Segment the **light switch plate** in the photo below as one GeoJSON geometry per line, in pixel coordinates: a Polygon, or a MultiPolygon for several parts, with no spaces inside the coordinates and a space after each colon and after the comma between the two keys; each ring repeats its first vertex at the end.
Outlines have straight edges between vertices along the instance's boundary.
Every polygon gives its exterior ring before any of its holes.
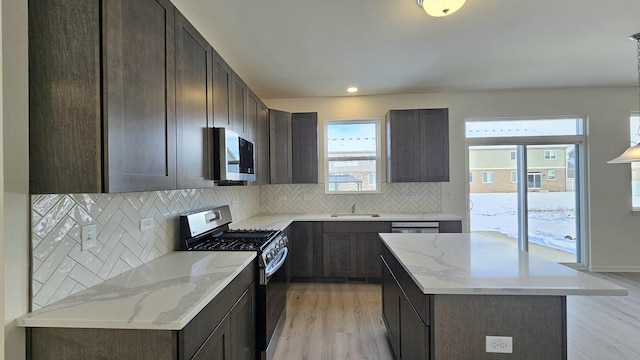
{"type": "Polygon", "coordinates": [[[85,251],[97,246],[97,230],[95,224],[88,225],[82,226],[81,233],[81,251],[85,251]]]}
{"type": "Polygon", "coordinates": [[[140,230],[143,232],[145,232],[153,230],[155,227],[155,222],[154,218],[145,218],[140,220],[140,230]]]}
{"type": "Polygon", "coordinates": [[[505,336],[486,336],[486,352],[491,353],[513,353],[513,338],[505,336]]]}

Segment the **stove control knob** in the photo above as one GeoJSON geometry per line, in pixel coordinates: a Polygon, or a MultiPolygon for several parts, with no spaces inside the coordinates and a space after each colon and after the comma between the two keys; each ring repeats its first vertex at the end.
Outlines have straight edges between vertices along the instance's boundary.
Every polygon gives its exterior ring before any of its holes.
{"type": "Polygon", "coordinates": [[[271,261],[273,258],[273,254],[274,253],[270,252],[266,254],[266,259],[267,261],[271,261]]]}

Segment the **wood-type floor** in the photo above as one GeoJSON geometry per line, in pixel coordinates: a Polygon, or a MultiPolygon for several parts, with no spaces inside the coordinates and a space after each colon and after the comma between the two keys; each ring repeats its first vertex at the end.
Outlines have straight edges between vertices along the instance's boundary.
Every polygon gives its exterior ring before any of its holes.
{"type": "MultiPolygon", "coordinates": [[[[389,360],[393,359],[381,316],[381,286],[377,284],[349,283],[336,284],[320,283],[292,283],[289,289],[287,319],[275,352],[275,360],[344,360],[348,359],[367,360],[389,360]]],[[[593,273],[593,275],[609,280],[629,289],[629,296],[567,296],[568,360],[640,360],[640,273],[593,273]]]]}

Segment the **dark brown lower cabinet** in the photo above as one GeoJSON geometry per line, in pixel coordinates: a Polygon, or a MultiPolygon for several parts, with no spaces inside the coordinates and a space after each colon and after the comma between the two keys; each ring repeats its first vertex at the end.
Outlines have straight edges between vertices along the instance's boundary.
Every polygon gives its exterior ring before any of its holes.
{"type": "Polygon", "coordinates": [[[379,255],[380,256],[381,243],[377,233],[387,233],[391,231],[390,222],[382,222],[373,221],[369,222],[323,222],[323,241],[322,245],[323,259],[323,276],[328,277],[334,277],[381,278],[379,255]]]}
{"type": "Polygon", "coordinates": [[[382,264],[382,313],[389,340],[396,359],[409,360],[426,360],[430,359],[430,341],[429,326],[424,323],[416,311],[397,280],[389,266],[383,259],[382,264]]]}
{"type": "Polygon", "coordinates": [[[322,222],[294,222],[291,226],[288,246],[290,251],[289,264],[292,278],[304,278],[323,277],[322,262],[322,222]]]}
{"type": "Polygon", "coordinates": [[[257,353],[255,333],[256,316],[255,263],[248,266],[181,330],[152,330],[84,328],[28,328],[29,359],[61,359],[74,360],[97,359],[147,359],[152,360],[201,359],[240,360],[255,360],[257,353]]]}

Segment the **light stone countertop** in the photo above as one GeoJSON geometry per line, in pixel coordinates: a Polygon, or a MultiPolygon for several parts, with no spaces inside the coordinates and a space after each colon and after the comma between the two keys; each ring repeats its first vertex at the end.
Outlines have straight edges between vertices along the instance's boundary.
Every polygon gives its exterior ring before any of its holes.
{"type": "Polygon", "coordinates": [[[446,213],[379,213],[379,217],[364,216],[361,214],[342,214],[338,217],[333,217],[328,213],[321,213],[317,214],[259,214],[238,222],[234,222],[229,226],[233,229],[254,229],[283,230],[294,221],[320,221],[324,222],[331,221],[434,221],[463,220],[462,216],[446,213]]]}
{"type": "Polygon", "coordinates": [[[83,291],[17,319],[17,325],[24,327],[110,328],[129,329],[180,330],[190,321],[214,298],[248,265],[255,259],[257,253],[250,251],[201,252],[184,252],[176,251],[160,257],[83,291]]]}
{"type": "Polygon", "coordinates": [[[627,289],[588,274],[554,262],[549,261],[505,244],[497,242],[481,235],[468,234],[380,234],[381,238],[424,294],[508,295],[627,295],[627,289]]]}

